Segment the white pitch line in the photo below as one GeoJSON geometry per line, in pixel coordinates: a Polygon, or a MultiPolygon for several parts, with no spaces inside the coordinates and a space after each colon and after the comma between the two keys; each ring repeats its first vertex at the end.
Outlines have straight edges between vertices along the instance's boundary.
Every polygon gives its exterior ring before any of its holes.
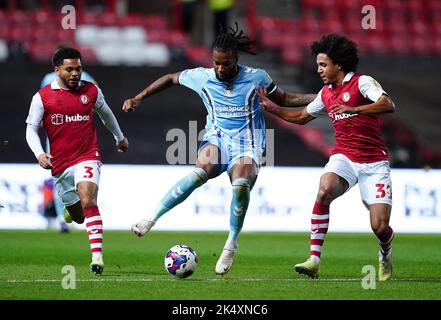
{"type": "MultiPolygon", "coordinates": [[[[191,282],[205,281],[238,281],[253,282],[276,281],[305,282],[309,281],[320,282],[358,282],[362,281],[362,278],[327,278],[317,279],[313,280],[305,277],[306,278],[296,278],[278,279],[256,278],[245,278],[241,279],[233,278],[226,278],[188,279],[182,279],[191,282]]],[[[134,279],[115,279],[111,278],[95,279],[76,279],[77,282],[143,282],[166,281],[177,281],[172,277],[168,279],[148,279],[144,278],[134,279]]],[[[11,279],[9,280],[4,280],[0,282],[15,283],[41,283],[60,282],[62,279],[11,279]]],[[[404,278],[399,279],[390,279],[389,282],[441,282],[441,278],[432,279],[404,278]]]]}
{"type": "MultiPolygon", "coordinates": [[[[112,281],[117,282],[150,282],[154,280],[152,279],[77,279],[74,281],[81,282],[108,282],[112,281]]],[[[18,279],[14,279],[10,280],[6,280],[5,282],[12,283],[22,283],[51,282],[59,282],[62,280],[60,279],[22,279],[24,280],[18,279]]]]}
{"type": "MultiPolygon", "coordinates": [[[[251,281],[249,282],[258,281],[282,281],[305,282],[309,281],[324,282],[359,282],[363,280],[363,278],[330,278],[312,279],[305,277],[301,278],[297,278],[279,279],[254,278],[250,278],[238,279],[231,278],[231,279],[227,278],[224,280],[239,281],[251,281]]],[[[391,279],[387,281],[395,282],[441,282],[441,277],[439,278],[435,278],[427,279],[409,278],[391,279]]],[[[210,278],[204,280],[211,281],[221,281],[225,279],[220,278],[210,278]]]]}
{"type": "MultiPolygon", "coordinates": [[[[336,279],[328,279],[312,280],[307,278],[303,279],[302,278],[294,279],[276,279],[254,278],[246,278],[242,279],[232,278],[209,278],[205,279],[183,279],[189,281],[228,281],[244,281],[251,282],[274,281],[295,281],[293,282],[301,281],[299,282],[306,281],[335,282],[355,282],[363,280],[358,278],[350,279],[346,278],[336,279]]],[[[165,281],[177,281],[173,277],[168,279],[77,279],[76,282],[113,282],[111,281],[120,282],[142,282],[165,281]]],[[[13,283],[33,283],[42,282],[40,283],[49,282],[58,282],[62,279],[13,279],[11,280],[7,280],[4,282],[13,283]]]]}

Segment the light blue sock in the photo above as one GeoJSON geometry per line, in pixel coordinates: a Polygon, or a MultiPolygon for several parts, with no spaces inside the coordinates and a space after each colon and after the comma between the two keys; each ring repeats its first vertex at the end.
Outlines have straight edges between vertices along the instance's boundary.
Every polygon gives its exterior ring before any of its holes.
{"type": "Polygon", "coordinates": [[[206,172],[201,168],[196,167],[192,172],[183,178],[179,181],[171,188],[160,202],[155,210],[153,214],[153,221],[157,221],[161,216],[170,210],[177,205],[184,201],[194,190],[204,184],[208,180],[208,176],[206,172]]]}
{"type": "Polygon", "coordinates": [[[231,205],[230,210],[230,230],[228,238],[224,247],[233,249],[237,248],[237,240],[241,231],[246,213],[249,204],[250,198],[250,183],[248,179],[242,178],[236,178],[232,183],[233,193],[231,205]]]}

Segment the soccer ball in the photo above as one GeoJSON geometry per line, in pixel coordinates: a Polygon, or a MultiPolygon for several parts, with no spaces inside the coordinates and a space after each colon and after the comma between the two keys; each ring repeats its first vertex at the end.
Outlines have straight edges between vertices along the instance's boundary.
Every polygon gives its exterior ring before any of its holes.
{"type": "Polygon", "coordinates": [[[164,260],[164,264],[166,269],[170,274],[179,278],[186,278],[192,275],[196,269],[198,265],[198,257],[195,251],[190,246],[184,245],[176,245],[169,249],[165,256],[164,260]]]}

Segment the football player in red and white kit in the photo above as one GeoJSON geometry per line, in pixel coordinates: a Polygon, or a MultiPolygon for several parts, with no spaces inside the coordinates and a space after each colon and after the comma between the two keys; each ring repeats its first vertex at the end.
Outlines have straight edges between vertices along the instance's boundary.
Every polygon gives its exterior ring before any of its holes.
{"type": "Polygon", "coordinates": [[[325,85],[318,94],[315,100],[302,109],[290,109],[282,108],[266,97],[266,90],[262,87],[260,94],[265,110],[274,114],[287,121],[303,125],[323,114],[328,114],[332,121],[334,128],[335,145],[331,156],[320,179],[319,189],[313,209],[311,221],[311,244],[310,257],[306,262],[294,265],[295,271],[315,278],[319,277],[320,257],[321,251],[329,223],[329,208],[332,201],[346,192],[357,183],[359,184],[362,201],[369,210],[371,227],[379,242],[379,281],[386,281],[392,274],[391,246],[394,234],[389,224],[392,202],[392,194],[388,150],[382,137],[379,114],[395,112],[394,104],[388,95],[372,77],[355,72],[358,61],[356,44],[341,35],[330,34],[313,43],[311,47],[312,52],[316,57],[317,71],[325,85]]]}
{"type": "Polygon", "coordinates": [[[100,176],[101,156],[97,141],[96,131],[93,119],[94,111],[98,114],[106,127],[113,135],[116,141],[116,147],[119,152],[125,152],[128,148],[128,141],[124,136],[113,113],[107,104],[101,91],[95,84],[85,81],[80,81],[82,70],[81,56],[80,52],[72,48],[63,48],[55,51],[52,62],[58,76],[56,80],[42,88],[33,96],[27,120],[26,140],[42,168],[52,170],[56,189],[74,222],[81,224],[85,221],[92,255],[90,270],[96,274],[102,274],[104,267],[102,252],[103,230],[102,221],[97,204],[97,195],[100,176]],[[38,133],[41,124],[46,131],[50,145],[50,155],[44,152],[38,133]]]}

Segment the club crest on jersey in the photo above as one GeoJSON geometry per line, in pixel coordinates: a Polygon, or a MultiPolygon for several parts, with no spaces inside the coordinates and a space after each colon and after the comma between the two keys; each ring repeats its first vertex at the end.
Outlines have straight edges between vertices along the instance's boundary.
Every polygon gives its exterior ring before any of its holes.
{"type": "Polygon", "coordinates": [[[233,96],[233,92],[232,88],[228,88],[230,87],[226,88],[224,94],[229,97],[233,96]]]}
{"type": "Polygon", "coordinates": [[[350,94],[347,90],[346,92],[344,92],[342,96],[342,100],[345,102],[348,102],[350,99],[350,94]]]}
{"type": "Polygon", "coordinates": [[[87,104],[89,100],[88,99],[87,95],[81,95],[80,98],[81,103],[83,104],[87,104]]]}

